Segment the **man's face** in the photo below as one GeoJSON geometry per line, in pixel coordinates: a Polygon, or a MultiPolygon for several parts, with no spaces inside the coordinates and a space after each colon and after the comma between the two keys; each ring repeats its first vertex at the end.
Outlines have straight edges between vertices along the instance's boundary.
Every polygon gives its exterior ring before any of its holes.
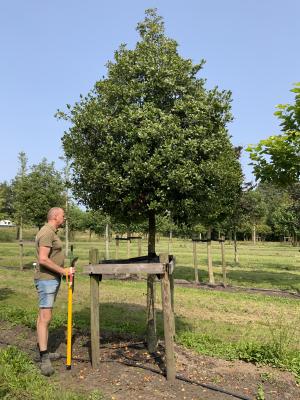
{"type": "Polygon", "coordinates": [[[63,224],[65,220],[64,216],[64,212],[63,210],[59,210],[57,213],[56,218],[57,225],[58,227],[63,225],[63,224]]]}

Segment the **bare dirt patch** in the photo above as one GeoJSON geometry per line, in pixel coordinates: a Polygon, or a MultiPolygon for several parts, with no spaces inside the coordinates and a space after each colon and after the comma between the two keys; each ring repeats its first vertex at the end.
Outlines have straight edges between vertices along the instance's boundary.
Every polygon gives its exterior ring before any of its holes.
{"type": "MultiPolygon", "coordinates": [[[[266,400],[300,399],[300,389],[296,384],[292,374],[268,367],[257,366],[239,361],[228,361],[206,356],[202,356],[180,346],[176,346],[176,360],[177,374],[189,380],[199,383],[204,386],[189,383],[178,379],[174,385],[169,384],[164,375],[164,346],[160,344],[156,353],[150,355],[145,348],[142,338],[134,338],[124,335],[115,335],[102,332],[100,353],[101,361],[99,370],[92,370],[89,360],[90,341],[87,333],[78,331],[74,333],[73,362],[71,371],[66,370],[64,357],[54,363],[56,374],[48,380],[61,384],[63,387],[85,393],[98,389],[103,393],[106,399],[124,400],[133,398],[144,400],[158,399],[221,400],[240,398],[255,399],[259,385],[262,384],[266,400]],[[233,392],[241,396],[235,397],[213,389],[212,386],[221,390],[233,392]]],[[[23,326],[14,326],[7,322],[1,322],[0,335],[0,346],[14,345],[27,352],[34,361],[36,357],[36,345],[35,332],[23,326]]],[[[65,333],[62,329],[51,333],[50,341],[52,350],[57,349],[64,355],[66,351],[65,333]]]]}

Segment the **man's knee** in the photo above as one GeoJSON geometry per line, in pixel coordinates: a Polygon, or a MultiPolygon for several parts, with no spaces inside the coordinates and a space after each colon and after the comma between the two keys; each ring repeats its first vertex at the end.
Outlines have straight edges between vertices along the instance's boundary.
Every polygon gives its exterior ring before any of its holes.
{"type": "Polygon", "coordinates": [[[51,321],[52,315],[52,309],[51,309],[43,308],[45,309],[40,309],[39,314],[39,322],[46,324],[47,324],[51,321]]]}

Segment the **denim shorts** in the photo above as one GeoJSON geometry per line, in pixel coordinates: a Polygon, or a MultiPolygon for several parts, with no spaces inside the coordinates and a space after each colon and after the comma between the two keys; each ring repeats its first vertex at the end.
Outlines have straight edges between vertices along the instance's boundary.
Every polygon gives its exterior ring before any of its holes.
{"type": "Polygon", "coordinates": [[[39,300],[39,308],[53,308],[54,303],[60,286],[60,279],[53,279],[49,280],[35,280],[35,285],[38,292],[39,300]]]}

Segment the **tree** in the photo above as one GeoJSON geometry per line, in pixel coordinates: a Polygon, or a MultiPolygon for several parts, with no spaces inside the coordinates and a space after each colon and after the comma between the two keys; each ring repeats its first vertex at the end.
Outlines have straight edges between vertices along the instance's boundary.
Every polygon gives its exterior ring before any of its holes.
{"type": "Polygon", "coordinates": [[[294,245],[297,245],[297,237],[300,232],[300,184],[296,184],[291,187],[285,192],[282,200],[275,209],[272,215],[272,222],[275,233],[286,236],[292,236],[294,245]]]}
{"type": "Polygon", "coordinates": [[[20,233],[22,237],[22,225],[24,221],[25,207],[24,181],[26,177],[27,171],[27,164],[28,160],[25,152],[20,152],[18,156],[20,166],[17,174],[15,178],[12,183],[13,197],[14,218],[19,228],[20,233]]]}
{"type": "Polygon", "coordinates": [[[87,222],[87,215],[86,211],[80,209],[79,207],[72,203],[71,202],[68,206],[68,218],[70,234],[70,237],[74,240],[76,230],[77,231],[82,231],[86,229],[87,225],[86,220],[87,222]]]}
{"type": "Polygon", "coordinates": [[[257,145],[249,146],[247,150],[249,151],[256,178],[262,181],[271,182],[284,186],[299,182],[300,176],[300,81],[291,91],[295,93],[295,104],[281,104],[277,106],[277,111],[274,113],[281,121],[282,134],[275,136],[271,136],[265,140],[261,140],[257,145]]]}
{"type": "Polygon", "coordinates": [[[136,26],[141,38],[134,50],[129,50],[123,43],[115,53],[114,62],[107,63],[108,75],[96,83],[94,89],[65,113],[58,111],[57,116],[71,121],[71,128],[64,135],[62,140],[66,156],[71,160],[73,172],[73,192],[89,208],[96,210],[100,209],[125,223],[149,218],[148,255],[155,253],[156,216],[169,210],[174,220],[193,221],[196,216],[205,216],[209,206],[212,220],[218,218],[232,199],[232,194],[241,183],[241,169],[225,126],[230,120],[230,92],[204,89],[204,80],[197,76],[204,62],[194,65],[192,61],[179,56],[176,42],[165,36],[163,19],[153,10],[147,10],[145,20],[136,26]]]}
{"type": "Polygon", "coordinates": [[[12,191],[12,187],[8,182],[4,181],[5,182],[0,183],[0,219],[8,219],[12,218],[13,214],[13,198],[12,200],[13,195],[12,191]]]}
{"type": "Polygon", "coordinates": [[[44,158],[41,163],[32,166],[29,173],[21,179],[19,174],[13,182],[14,200],[15,198],[14,205],[16,212],[16,216],[22,216],[23,222],[30,223],[40,228],[45,221],[48,210],[52,207],[63,207],[65,202],[64,189],[63,181],[59,172],[55,170],[54,163],[48,163],[46,159],[44,158]]]}
{"type": "Polygon", "coordinates": [[[86,210],[84,221],[83,221],[85,229],[88,229],[90,232],[90,236],[93,231],[96,235],[100,235],[104,234],[106,226],[106,224],[111,222],[110,221],[109,216],[105,215],[104,214],[101,210],[96,211],[92,210],[88,210],[87,212],[86,210]]]}
{"type": "Polygon", "coordinates": [[[18,156],[20,167],[17,175],[12,185],[13,199],[14,219],[18,226],[17,237],[19,239],[20,259],[20,269],[23,270],[23,225],[25,221],[26,217],[24,219],[25,211],[25,191],[24,186],[26,177],[27,169],[27,157],[25,152],[20,152],[18,156]]]}
{"type": "Polygon", "coordinates": [[[245,222],[251,223],[252,229],[252,240],[254,244],[256,243],[257,225],[263,222],[263,219],[266,215],[266,206],[263,200],[262,196],[258,190],[250,190],[243,192],[242,201],[242,206],[245,222]]]}

